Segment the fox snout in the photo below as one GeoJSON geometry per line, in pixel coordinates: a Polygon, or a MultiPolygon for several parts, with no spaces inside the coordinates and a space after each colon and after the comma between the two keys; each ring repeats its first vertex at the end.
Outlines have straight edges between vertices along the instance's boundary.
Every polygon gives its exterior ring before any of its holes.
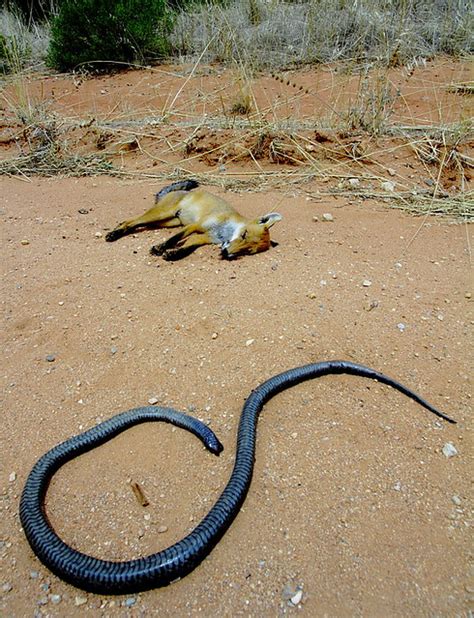
{"type": "Polygon", "coordinates": [[[228,249],[225,246],[221,248],[221,257],[226,260],[231,260],[236,258],[237,257],[235,254],[229,253],[228,249]]]}

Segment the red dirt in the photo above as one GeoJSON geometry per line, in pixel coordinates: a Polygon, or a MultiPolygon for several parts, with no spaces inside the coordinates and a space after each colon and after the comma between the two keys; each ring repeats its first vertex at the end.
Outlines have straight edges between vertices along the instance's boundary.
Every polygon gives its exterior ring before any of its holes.
{"type": "MultiPolygon", "coordinates": [[[[408,191],[437,175],[438,168],[420,160],[403,141],[398,150],[360,135],[371,162],[323,158],[327,176],[299,185],[239,192],[210,187],[248,217],[274,210],[284,217],[271,231],[278,248],[233,262],[222,262],[215,247],[204,247],[181,262],[171,263],[149,256],[148,248],[171,233],[167,231],[144,231],[111,244],[104,242],[105,231],[151,205],[153,193],[165,183],[155,179],[11,177],[2,179],[2,283],[4,371],[2,453],[3,516],[0,524],[4,615],[72,616],[219,615],[272,616],[300,611],[309,616],[466,615],[474,589],[468,578],[469,508],[469,436],[466,423],[471,406],[472,289],[468,277],[472,240],[469,226],[445,218],[413,217],[376,201],[347,196],[322,195],[356,171],[364,187],[392,179],[408,191]],[[33,463],[53,445],[123,410],[147,404],[150,397],[208,421],[226,447],[219,460],[206,452],[192,435],[162,424],[137,427],[64,467],[53,480],[47,499],[47,515],[65,540],[81,550],[106,559],[128,559],[154,552],[182,538],[207,512],[227,482],[233,464],[237,423],[242,405],[252,388],[272,374],[298,365],[334,357],[364,363],[404,382],[459,422],[448,426],[397,392],[375,382],[345,376],[325,378],[289,390],[267,404],[259,421],[255,476],[242,511],[214,551],[191,575],[164,589],[116,598],[87,594],[61,581],[41,565],[29,548],[18,520],[19,495],[33,463]],[[128,481],[138,481],[151,504],[140,506],[128,481]],[[448,459],[441,450],[450,441],[458,454],[448,459]],[[288,599],[302,588],[303,596],[296,609],[288,599]],[[324,222],[322,214],[332,213],[334,221],[324,222]]],[[[83,118],[130,110],[137,116],[172,99],[183,82],[169,66],[162,75],[156,69],[88,80],[76,87],[71,78],[44,78],[38,83],[60,113],[83,118]],[[160,74],[160,81],[149,85],[147,76],[160,74]],[[158,101],[148,98],[154,86],[158,101]]],[[[405,94],[417,123],[432,123],[441,108],[447,121],[455,121],[453,101],[468,101],[441,86],[465,75],[465,65],[432,63],[405,94]],[[428,83],[437,97],[426,101],[428,83]]],[[[128,171],[170,172],[174,164],[202,173],[209,163],[170,152],[154,167],[147,152],[132,148],[115,157],[128,171]]],[[[197,110],[196,86],[185,96],[196,105],[196,115],[219,96],[218,86],[232,88],[226,72],[193,77],[203,94],[197,110]]],[[[251,160],[225,163],[229,178],[260,171],[251,160]]],[[[285,89],[274,78],[262,77],[262,94],[271,104],[285,89]]],[[[172,134],[191,139],[192,127],[154,127],[162,144],[172,134]]],[[[291,77],[306,87],[314,87],[316,76],[305,70],[291,77]]],[[[307,170],[301,165],[280,168],[266,159],[262,169],[307,170]]],[[[331,147],[355,138],[330,135],[331,147]]],[[[329,143],[312,129],[315,148],[329,143]]],[[[451,186],[442,189],[459,193],[459,176],[451,186]]],[[[5,146],[4,157],[10,156],[18,141],[5,146]]],[[[14,131],[9,120],[2,134],[14,131]]],[[[156,154],[161,147],[150,137],[156,154]]]]}

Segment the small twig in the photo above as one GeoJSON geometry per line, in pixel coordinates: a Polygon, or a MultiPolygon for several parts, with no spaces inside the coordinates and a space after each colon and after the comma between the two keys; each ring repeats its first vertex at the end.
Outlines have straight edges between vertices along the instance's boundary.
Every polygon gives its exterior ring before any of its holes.
{"type": "Polygon", "coordinates": [[[130,481],[130,486],[139,504],[143,507],[149,506],[149,502],[144,493],[142,489],[138,483],[134,481],[130,481]]]}

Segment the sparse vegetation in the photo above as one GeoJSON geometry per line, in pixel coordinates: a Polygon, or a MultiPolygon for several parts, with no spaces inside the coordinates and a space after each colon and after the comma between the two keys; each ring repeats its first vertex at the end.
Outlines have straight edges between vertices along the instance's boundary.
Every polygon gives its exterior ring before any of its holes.
{"type": "Polygon", "coordinates": [[[474,18],[471,2],[467,0],[361,0],[311,0],[296,2],[253,0],[232,1],[220,6],[213,2],[201,3],[178,14],[171,39],[175,52],[183,57],[198,56],[206,49],[204,60],[230,62],[238,55],[245,54],[247,61],[257,68],[281,68],[317,62],[329,62],[351,59],[359,62],[378,61],[388,66],[395,66],[420,56],[431,57],[438,53],[457,55],[472,52],[474,48],[474,18]]]}
{"type": "Polygon", "coordinates": [[[280,69],[311,63],[351,60],[358,64],[377,61],[387,66],[396,66],[419,57],[431,57],[438,53],[456,55],[473,53],[474,47],[474,14],[469,0],[340,0],[305,0],[295,1],[273,0],[145,0],[121,0],[110,5],[106,0],[9,0],[0,13],[0,31],[7,45],[21,51],[21,56],[44,57],[49,34],[49,19],[52,24],[52,39],[48,56],[50,65],[60,70],[68,70],[83,62],[115,60],[129,62],[161,57],[165,54],[188,60],[199,57],[205,62],[234,62],[238,56],[251,67],[280,69]]]}
{"type": "Polygon", "coordinates": [[[272,1],[148,0],[144,2],[120,0],[111,14],[106,0],[64,0],[58,18],[54,20],[48,61],[61,70],[75,69],[73,79],[76,90],[90,77],[87,67],[146,62],[166,46],[164,31],[172,25],[168,50],[180,59],[194,63],[168,71],[159,66],[142,72],[152,89],[139,112],[131,83],[130,102],[117,101],[101,120],[99,115],[70,118],[59,112],[54,98],[31,86],[26,68],[45,55],[48,24],[38,25],[33,18],[33,6],[54,18],[54,0],[24,0],[30,11],[28,20],[5,10],[1,11],[0,61],[8,86],[1,95],[13,127],[2,143],[16,144],[17,154],[0,162],[0,174],[38,175],[135,174],[124,163],[129,154],[160,166],[152,177],[173,178],[189,175],[193,163],[205,163],[210,171],[200,172],[203,183],[260,190],[321,181],[318,195],[336,195],[359,199],[374,198],[416,212],[444,213],[467,219],[474,215],[469,190],[474,164],[472,153],[473,128],[465,109],[473,88],[465,72],[453,72],[453,82],[437,83],[417,77],[431,65],[426,59],[437,52],[463,54],[472,50],[472,16],[463,0],[404,0],[272,1]],[[403,148],[424,178],[421,183],[405,169],[398,173],[380,162],[403,148]],[[420,88],[429,97],[434,97],[429,122],[404,97],[420,88]],[[445,122],[443,109],[447,93],[459,101],[459,115],[445,122]],[[232,178],[232,165],[251,164],[245,178],[232,178]],[[309,63],[323,63],[319,69],[293,70],[309,63]],[[170,7],[177,12],[172,24],[169,18],[170,7]],[[163,75],[173,76],[169,85],[162,81],[163,75]],[[210,60],[224,63],[209,66],[210,60]]]}
{"type": "Polygon", "coordinates": [[[0,10],[0,73],[14,73],[19,72],[28,67],[40,63],[45,56],[49,41],[49,30],[47,25],[32,21],[28,24],[20,14],[4,8],[0,10]]]}

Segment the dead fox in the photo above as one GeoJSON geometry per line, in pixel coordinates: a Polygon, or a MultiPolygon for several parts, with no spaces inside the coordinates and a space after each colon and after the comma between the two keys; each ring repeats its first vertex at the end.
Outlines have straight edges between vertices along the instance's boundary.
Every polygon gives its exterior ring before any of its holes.
{"type": "Polygon", "coordinates": [[[253,220],[247,220],[225,201],[198,187],[198,182],[194,180],[174,182],[155,195],[155,206],[139,217],[121,223],[113,230],[106,235],[106,241],[111,242],[142,227],[163,228],[184,226],[181,230],[162,243],[152,247],[150,252],[155,255],[160,255],[167,260],[178,260],[188,255],[200,246],[208,244],[220,245],[222,258],[230,259],[247,254],[252,254],[268,250],[273,243],[270,239],[269,228],[283,217],[278,213],[269,213],[253,220]]]}

